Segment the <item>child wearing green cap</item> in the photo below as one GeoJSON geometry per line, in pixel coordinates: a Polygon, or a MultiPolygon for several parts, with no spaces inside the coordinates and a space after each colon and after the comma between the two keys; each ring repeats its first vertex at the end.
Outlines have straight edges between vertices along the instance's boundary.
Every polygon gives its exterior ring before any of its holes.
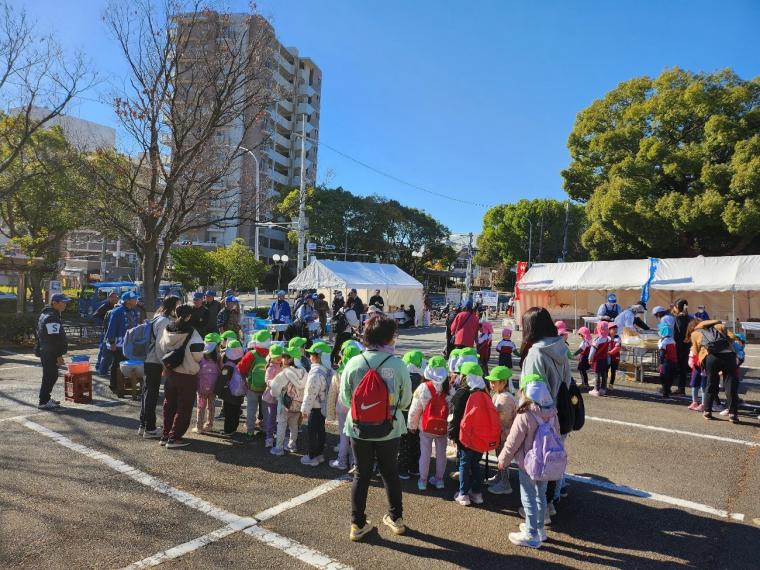
{"type": "MultiPolygon", "coordinates": [[[[402,480],[407,480],[412,476],[419,476],[420,442],[419,434],[415,432],[409,431],[402,435],[399,444],[398,462],[399,476],[402,480]]],[[[421,351],[414,350],[408,352],[403,355],[402,360],[407,366],[411,380],[413,394],[419,386],[422,380],[422,374],[427,364],[421,351]]],[[[408,425],[408,411],[402,411],[405,420],[408,425]]]]}
{"type": "Polygon", "coordinates": [[[327,413],[327,397],[333,374],[330,359],[332,348],[325,342],[317,341],[306,351],[310,354],[311,365],[307,378],[303,401],[301,407],[302,419],[308,422],[307,432],[308,436],[308,453],[302,457],[301,464],[315,467],[324,462],[325,428],[325,420],[327,413]]]}
{"type": "Polygon", "coordinates": [[[294,348],[299,350],[300,356],[295,362],[295,366],[304,369],[307,373],[311,367],[311,362],[305,351],[306,344],[308,343],[308,339],[296,336],[290,339],[288,346],[289,350],[294,348]]]}
{"type": "Polygon", "coordinates": [[[245,392],[244,383],[237,366],[244,354],[242,346],[238,340],[228,340],[224,354],[222,368],[217,382],[215,391],[221,398],[223,402],[224,428],[220,435],[224,437],[230,437],[238,430],[241,410],[245,392]],[[237,390],[237,383],[241,384],[242,391],[238,394],[237,390]]]}
{"type": "Polygon", "coordinates": [[[274,439],[277,417],[277,402],[271,392],[271,386],[274,379],[282,370],[282,357],[284,353],[284,349],[282,345],[273,343],[270,347],[265,371],[265,376],[266,388],[262,396],[262,400],[264,407],[265,448],[271,448],[274,444],[274,439]]]}
{"type": "Polygon", "coordinates": [[[344,428],[349,409],[341,402],[339,397],[340,379],[342,373],[351,358],[360,355],[362,351],[358,343],[350,340],[344,342],[340,354],[341,360],[331,385],[328,397],[328,417],[337,418],[339,438],[338,455],[336,459],[329,462],[330,467],[341,470],[345,470],[354,465],[354,459],[349,437],[344,432],[344,428]]]}
{"type": "Polygon", "coordinates": [[[272,396],[278,403],[277,414],[277,425],[275,446],[271,449],[270,454],[278,456],[284,455],[286,450],[292,452],[296,450],[297,440],[301,417],[301,405],[306,382],[306,374],[305,370],[296,366],[296,362],[301,356],[301,348],[292,347],[284,351],[282,356],[283,364],[283,369],[273,380],[270,388],[272,396]],[[290,434],[287,448],[285,444],[285,439],[288,430],[290,434]]]}
{"type": "Polygon", "coordinates": [[[266,361],[271,343],[271,334],[265,330],[258,330],[253,336],[248,345],[249,350],[243,357],[238,366],[241,373],[247,381],[248,389],[246,396],[246,417],[247,437],[251,438],[254,434],[259,407],[263,405],[263,394],[266,388],[265,373],[266,361]]]}
{"type": "MultiPolygon", "coordinates": [[[[517,412],[517,402],[510,392],[511,385],[512,370],[506,366],[495,366],[486,378],[490,383],[493,391],[492,399],[499,416],[501,428],[500,449],[506,441],[517,412]]],[[[495,475],[487,480],[488,492],[492,494],[510,494],[512,490],[509,480],[509,472],[506,468],[497,471],[495,475]]]]}

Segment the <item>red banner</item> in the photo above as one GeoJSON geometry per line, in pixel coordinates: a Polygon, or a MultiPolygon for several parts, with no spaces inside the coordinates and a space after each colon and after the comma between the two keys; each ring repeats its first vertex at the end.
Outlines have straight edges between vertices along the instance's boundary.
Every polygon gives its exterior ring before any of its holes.
{"type": "Polygon", "coordinates": [[[518,262],[517,261],[515,290],[514,292],[515,300],[520,300],[520,291],[519,284],[525,274],[527,270],[527,262],[522,261],[518,262]]]}

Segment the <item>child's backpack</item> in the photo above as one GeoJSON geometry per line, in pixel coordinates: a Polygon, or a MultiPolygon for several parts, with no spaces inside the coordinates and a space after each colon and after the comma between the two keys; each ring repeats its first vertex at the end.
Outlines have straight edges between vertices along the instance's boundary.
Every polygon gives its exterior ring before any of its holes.
{"type": "Polygon", "coordinates": [[[412,389],[412,393],[414,393],[421,383],[422,381],[422,377],[419,373],[413,372],[415,373],[410,373],[410,377],[412,389]]]}
{"type": "Polygon", "coordinates": [[[712,326],[702,329],[701,346],[705,348],[709,354],[717,354],[731,349],[728,338],[712,326]]]}
{"type": "Polygon", "coordinates": [[[283,405],[286,410],[290,412],[300,412],[302,403],[302,396],[292,382],[288,382],[283,392],[282,399],[283,405]]]}
{"type": "Polygon", "coordinates": [[[377,371],[391,356],[384,359],[377,368],[372,368],[362,353],[362,355],[369,368],[360,381],[352,396],[351,409],[351,417],[356,431],[361,439],[377,439],[387,436],[392,431],[395,414],[391,415],[389,391],[385,382],[377,371]]]}
{"type": "Polygon", "coordinates": [[[235,363],[226,363],[225,367],[231,369],[232,374],[230,379],[228,382],[227,387],[231,395],[235,397],[241,397],[247,394],[247,386],[235,363]]]}
{"type": "Polygon", "coordinates": [[[573,415],[574,421],[572,429],[574,431],[578,431],[582,429],[585,423],[585,406],[582,395],[580,390],[574,381],[571,381],[568,391],[570,403],[573,409],[573,415]]]}
{"type": "Polygon", "coordinates": [[[149,321],[127,330],[124,337],[123,350],[124,356],[129,360],[137,360],[144,361],[149,353],[154,340],[153,325],[153,321],[149,321]]]}
{"type": "Polygon", "coordinates": [[[563,477],[567,464],[567,455],[561,437],[556,432],[551,421],[545,421],[531,412],[529,412],[539,424],[531,447],[525,455],[523,467],[530,478],[535,481],[556,481],[563,477]]]}
{"type": "Polygon", "coordinates": [[[442,391],[438,393],[432,382],[426,382],[426,387],[432,395],[431,399],[428,403],[423,412],[421,423],[422,431],[433,436],[445,436],[447,432],[448,405],[446,399],[446,394],[442,391]]]}
{"type": "Polygon", "coordinates": [[[214,393],[216,383],[219,373],[219,368],[218,363],[214,360],[208,359],[204,357],[200,363],[200,368],[198,376],[198,385],[197,392],[205,396],[209,396],[214,393]]]}
{"type": "Polygon", "coordinates": [[[265,391],[267,387],[265,377],[266,360],[258,354],[255,354],[249,371],[247,380],[250,390],[254,392],[260,393],[265,391]]]}
{"type": "Polygon", "coordinates": [[[501,427],[499,416],[491,398],[483,390],[476,390],[469,396],[460,425],[459,442],[466,448],[482,453],[491,451],[496,449],[500,443],[501,427]]]}

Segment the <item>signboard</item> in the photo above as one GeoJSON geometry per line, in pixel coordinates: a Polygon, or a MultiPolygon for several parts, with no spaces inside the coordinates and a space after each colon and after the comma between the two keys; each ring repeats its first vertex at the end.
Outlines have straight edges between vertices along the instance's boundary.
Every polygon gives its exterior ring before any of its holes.
{"type": "Polygon", "coordinates": [[[308,242],[306,245],[307,251],[316,251],[317,247],[317,244],[313,242],[308,242]]]}
{"type": "Polygon", "coordinates": [[[459,304],[461,301],[461,296],[462,294],[459,288],[446,288],[445,295],[445,299],[446,303],[459,304]]]}
{"type": "Polygon", "coordinates": [[[498,292],[494,291],[486,290],[482,290],[480,293],[482,305],[488,307],[497,308],[498,302],[498,292]]]}
{"type": "Polygon", "coordinates": [[[514,295],[514,300],[520,300],[520,289],[519,284],[522,279],[527,271],[527,262],[521,262],[517,262],[516,281],[514,295]]]}

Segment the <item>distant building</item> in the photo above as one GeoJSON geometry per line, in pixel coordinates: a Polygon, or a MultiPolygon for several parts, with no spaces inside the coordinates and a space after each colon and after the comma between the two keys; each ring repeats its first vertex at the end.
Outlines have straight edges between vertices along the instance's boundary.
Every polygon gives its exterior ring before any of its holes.
{"type": "MultiPolygon", "coordinates": [[[[78,150],[82,152],[93,152],[99,148],[114,148],[116,140],[116,129],[90,121],[68,115],[58,115],[45,123],[46,128],[60,126],[67,141],[78,150]]],[[[44,108],[34,107],[30,115],[33,120],[38,121],[45,117],[50,111],[44,108]]]]}

